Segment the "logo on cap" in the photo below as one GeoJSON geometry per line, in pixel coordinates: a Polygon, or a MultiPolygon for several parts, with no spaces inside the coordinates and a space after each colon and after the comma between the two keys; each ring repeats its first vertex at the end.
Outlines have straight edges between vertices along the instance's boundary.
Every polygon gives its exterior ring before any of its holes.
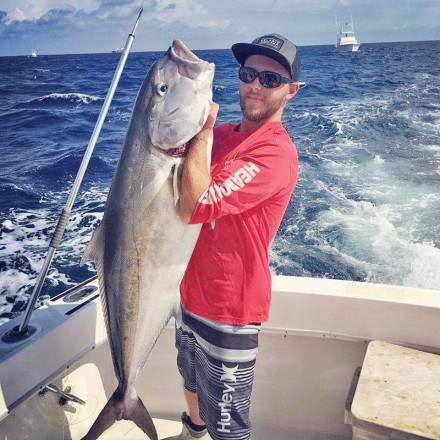
{"type": "Polygon", "coordinates": [[[278,51],[280,50],[284,42],[280,39],[273,36],[264,36],[266,37],[261,37],[255,44],[268,47],[278,51]]]}

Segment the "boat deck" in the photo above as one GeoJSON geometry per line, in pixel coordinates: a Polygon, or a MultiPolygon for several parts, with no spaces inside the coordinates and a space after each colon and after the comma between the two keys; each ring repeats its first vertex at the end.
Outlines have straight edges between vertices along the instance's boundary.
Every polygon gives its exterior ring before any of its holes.
{"type": "MultiPolygon", "coordinates": [[[[149,440],[148,436],[141,431],[132,421],[118,421],[110,428],[99,437],[99,440],[149,440]]],[[[166,440],[171,438],[180,434],[182,427],[181,421],[174,421],[162,419],[153,419],[157,430],[158,434],[160,440],[166,440]]]]}
{"type": "MultiPolygon", "coordinates": [[[[370,341],[383,341],[429,353],[439,354],[438,323],[440,309],[439,292],[420,289],[343,281],[284,277],[274,277],[271,318],[263,327],[259,340],[260,351],[256,368],[251,413],[254,439],[333,440],[350,440],[353,434],[353,425],[346,422],[346,404],[354,372],[363,364],[370,341]]],[[[0,439],[41,440],[64,439],[78,440],[83,438],[118,385],[112,364],[112,359],[95,279],[83,284],[91,298],[78,299],[78,287],[35,311],[31,323],[41,329],[32,342],[0,353],[0,439]],[[49,385],[86,401],[85,405],[62,402],[58,393],[45,389],[49,385]],[[76,300],[72,303],[64,299],[69,295],[76,300]]],[[[186,405],[176,364],[175,331],[171,322],[163,332],[135,384],[137,393],[155,419],[159,440],[170,440],[181,433],[180,416],[186,405]]],[[[117,423],[100,436],[100,440],[150,440],[131,420],[117,423]]],[[[12,320],[3,324],[5,331],[18,323],[12,320]]]]}

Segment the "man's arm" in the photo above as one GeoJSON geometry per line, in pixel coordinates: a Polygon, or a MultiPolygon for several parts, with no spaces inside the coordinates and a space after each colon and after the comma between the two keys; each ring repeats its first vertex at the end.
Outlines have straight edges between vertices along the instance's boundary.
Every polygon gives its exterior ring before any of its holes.
{"type": "Polygon", "coordinates": [[[201,196],[211,183],[212,180],[208,164],[207,149],[208,138],[214,126],[219,107],[218,104],[213,102],[211,106],[208,118],[200,132],[191,140],[186,159],[183,168],[180,190],[179,201],[180,205],[179,210],[180,219],[185,223],[189,223],[195,206],[201,196]]]}

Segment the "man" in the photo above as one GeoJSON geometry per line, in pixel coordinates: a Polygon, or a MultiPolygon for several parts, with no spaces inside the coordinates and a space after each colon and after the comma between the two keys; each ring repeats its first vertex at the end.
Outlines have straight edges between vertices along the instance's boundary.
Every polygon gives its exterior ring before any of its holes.
{"type": "Polygon", "coordinates": [[[275,235],[290,200],[298,176],[298,159],[295,146],[281,122],[284,107],[299,89],[300,61],[296,46],[282,36],[275,34],[259,37],[250,44],[240,43],[232,45],[232,51],[240,65],[240,100],[243,117],[239,125],[225,124],[215,128],[211,167],[207,166],[206,147],[209,134],[213,128],[219,106],[213,102],[209,118],[201,131],[192,141],[183,171],[181,186],[180,211],[181,220],[190,223],[203,223],[199,238],[181,285],[181,314],[176,321],[176,345],[178,349],[178,367],[182,376],[189,414],[182,413],[183,431],[177,439],[249,440],[250,436],[249,408],[260,325],[268,319],[271,295],[271,278],[269,264],[268,248],[275,235]]]}

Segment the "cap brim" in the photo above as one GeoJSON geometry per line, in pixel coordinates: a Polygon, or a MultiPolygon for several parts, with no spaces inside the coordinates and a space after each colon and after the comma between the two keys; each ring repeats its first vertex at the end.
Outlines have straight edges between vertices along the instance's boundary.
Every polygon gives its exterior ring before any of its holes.
{"type": "Polygon", "coordinates": [[[258,45],[246,43],[237,43],[232,45],[231,49],[235,57],[240,65],[244,65],[247,58],[252,55],[261,55],[266,56],[273,59],[277,61],[286,68],[292,78],[292,68],[290,64],[286,58],[278,52],[270,48],[258,45]]]}

